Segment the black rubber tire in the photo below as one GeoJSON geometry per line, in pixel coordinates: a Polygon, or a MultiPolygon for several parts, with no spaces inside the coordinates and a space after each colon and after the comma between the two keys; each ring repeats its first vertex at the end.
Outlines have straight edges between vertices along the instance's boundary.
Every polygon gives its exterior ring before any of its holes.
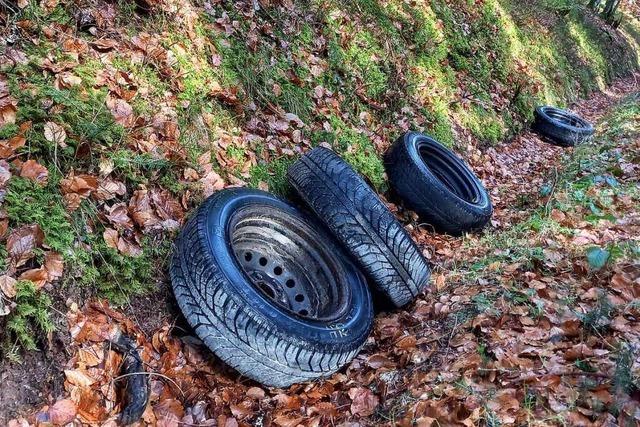
{"type": "Polygon", "coordinates": [[[578,116],[565,110],[560,109],[548,106],[540,106],[536,108],[534,115],[535,119],[532,125],[532,130],[542,136],[544,140],[553,144],[566,147],[574,146],[586,141],[594,134],[595,130],[590,123],[578,116]]]}
{"type": "Polygon", "coordinates": [[[309,151],[288,169],[288,180],[296,191],[346,248],[371,280],[376,291],[395,306],[400,307],[410,302],[429,284],[430,270],[428,264],[411,238],[378,196],[355,170],[331,150],[320,147],[309,151]]]}
{"type": "MultiPolygon", "coordinates": [[[[268,386],[283,387],[328,376],[336,371],[355,356],[369,335],[373,320],[372,302],[365,278],[351,262],[332,236],[310,218],[286,202],[262,191],[246,189],[229,189],[218,192],[206,200],[184,227],[176,241],[170,271],[174,292],[180,308],[200,339],[221,359],[242,374],[268,386]],[[244,271],[233,251],[231,240],[240,220],[237,218],[248,209],[265,210],[282,214],[282,229],[291,224],[290,230],[308,229],[313,231],[315,240],[321,247],[322,261],[331,266],[331,276],[344,279],[343,285],[349,290],[345,308],[329,321],[306,318],[281,308],[253,285],[249,276],[244,271]]],[[[318,264],[299,267],[310,270],[323,268],[318,264]]],[[[270,228],[268,233],[278,234],[270,228]]]]}
{"type": "Polygon", "coordinates": [[[385,156],[385,167],[392,189],[406,206],[418,213],[422,220],[433,226],[436,231],[456,236],[468,231],[480,229],[490,220],[493,210],[489,196],[483,185],[462,159],[432,138],[416,132],[408,132],[396,140],[385,156]]]}

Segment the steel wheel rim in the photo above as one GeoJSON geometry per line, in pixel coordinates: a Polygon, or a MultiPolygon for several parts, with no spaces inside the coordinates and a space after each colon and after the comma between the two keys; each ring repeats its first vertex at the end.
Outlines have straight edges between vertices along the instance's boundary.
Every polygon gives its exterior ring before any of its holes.
{"type": "Polygon", "coordinates": [[[231,248],[240,267],[251,285],[263,295],[266,300],[283,311],[305,319],[321,321],[329,321],[341,317],[348,309],[351,294],[345,273],[334,253],[321,242],[317,235],[318,231],[307,222],[290,214],[266,205],[254,205],[239,209],[232,217],[230,232],[231,248]]]}

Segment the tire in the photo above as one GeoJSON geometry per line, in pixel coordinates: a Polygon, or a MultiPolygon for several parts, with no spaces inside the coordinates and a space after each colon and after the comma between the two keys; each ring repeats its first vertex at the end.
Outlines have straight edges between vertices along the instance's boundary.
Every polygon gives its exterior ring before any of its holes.
{"type": "Polygon", "coordinates": [[[422,220],[433,226],[436,231],[456,236],[468,231],[480,229],[490,220],[493,210],[490,199],[483,185],[462,159],[432,138],[416,132],[408,132],[396,140],[385,157],[385,167],[392,188],[399,198],[403,200],[406,206],[418,213],[422,220]]]}
{"type": "Polygon", "coordinates": [[[333,238],[309,218],[287,203],[265,192],[247,189],[230,189],[221,191],[208,198],[187,223],[177,239],[170,269],[174,293],[180,308],[200,339],[221,359],[242,374],[268,386],[285,387],[294,383],[305,382],[330,375],[352,359],[367,339],[372,326],[373,312],[371,297],[364,277],[348,259],[333,238]]]}
{"type": "Polygon", "coordinates": [[[430,270],[428,264],[410,237],[377,195],[355,171],[333,151],[320,147],[312,150],[303,156],[288,169],[288,180],[301,197],[347,249],[372,282],[376,292],[397,307],[403,306],[411,301],[429,284],[430,270]]]}
{"type": "Polygon", "coordinates": [[[574,146],[586,141],[594,134],[595,130],[591,124],[578,116],[567,111],[548,106],[541,106],[536,108],[534,115],[535,119],[532,125],[532,130],[542,136],[544,140],[553,144],[566,147],[574,146]]]}

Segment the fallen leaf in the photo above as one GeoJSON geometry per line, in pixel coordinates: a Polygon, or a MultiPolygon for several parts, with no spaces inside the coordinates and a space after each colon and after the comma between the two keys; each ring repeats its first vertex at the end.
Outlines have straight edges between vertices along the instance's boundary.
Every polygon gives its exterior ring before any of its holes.
{"type": "Polygon", "coordinates": [[[11,96],[9,92],[9,88],[6,76],[4,74],[0,74],[0,127],[4,126],[8,124],[14,124],[16,120],[17,105],[17,101],[11,96]]]}
{"type": "Polygon", "coordinates": [[[5,187],[12,175],[11,173],[9,164],[6,161],[2,160],[0,162],[0,189],[4,189],[5,187]]]}
{"type": "Polygon", "coordinates": [[[48,172],[47,168],[38,163],[34,160],[30,159],[23,163],[20,173],[21,177],[27,178],[41,185],[45,185],[47,181],[48,177],[48,172]]]}
{"type": "Polygon", "coordinates": [[[14,298],[16,295],[16,288],[17,280],[10,276],[5,274],[5,275],[0,276],[0,291],[2,291],[6,297],[10,298],[14,298]]]}
{"type": "Polygon", "coordinates": [[[62,126],[50,121],[45,123],[44,128],[44,135],[46,140],[54,143],[62,146],[66,139],[67,135],[65,130],[62,126]]]}
{"type": "Polygon", "coordinates": [[[132,127],[135,122],[135,118],[133,115],[133,108],[125,100],[117,98],[108,97],[106,103],[114,118],[115,122],[125,127],[132,127]]]}
{"type": "Polygon", "coordinates": [[[96,381],[85,372],[80,370],[72,369],[68,369],[64,370],[65,376],[67,381],[72,384],[78,386],[82,387],[86,387],[91,386],[96,381]]]}
{"type": "Polygon", "coordinates": [[[35,286],[38,289],[42,288],[48,281],[48,274],[46,269],[43,265],[42,267],[27,270],[21,274],[18,278],[20,280],[24,280],[31,281],[35,286]]]}
{"type": "Polygon", "coordinates": [[[131,218],[129,217],[127,205],[124,203],[118,203],[110,207],[105,207],[106,217],[113,226],[117,229],[133,229],[134,224],[131,218]]]}
{"type": "Polygon", "coordinates": [[[107,228],[103,233],[103,238],[107,246],[113,249],[117,250],[118,246],[118,233],[115,229],[107,228]]]}
{"type": "Polygon", "coordinates": [[[78,208],[81,201],[90,196],[92,192],[98,188],[98,179],[94,176],[87,174],[76,175],[72,172],[68,177],[60,181],[61,191],[69,209],[72,211],[78,208]]]}
{"type": "Polygon", "coordinates": [[[225,187],[225,183],[218,173],[212,170],[207,173],[200,179],[200,183],[202,184],[204,196],[208,197],[217,191],[221,190],[225,187]]]}
{"type": "Polygon", "coordinates": [[[65,425],[72,422],[76,418],[77,409],[75,404],[72,400],[68,399],[58,400],[54,405],[52,405],[49,409],[48,413],[51,421],[54,425],[65,425]]]}
{"type": "Polygon", "coordinates": [[[48,277],[48,281],[54,281],[62,277],[64,268],[64,260],[61,254],[53,251],[51,251],[46,253],[44,261],[44,266],[46,270],[48,277]]]}
{"type": "Polygon", "coordinates": [[[23,226],[13,231],[7,239],[6,248],[13,263],[16,267],[22,266],[25,262],[33,257],[33,250],[41,246],[44,240],[45,235],[38,224],[23,226]]]}
{"type": "Polygon", "coordinates": [[[92,193],[92,197],[97,200],[105,201],[106,200],[110,200],[118,196],[124,196],[126,193],[126,188],[125,184],[120,181],[113,180],[113,179],[108,178],[99,180],[98,188],[92,193]]]}
{"type": "Polygon", "coordinates": [[[379,403],[379,399],[370,389],[362,387],[355,388],[351,388],[348,392],[349,397],[353,400],[350,409],[352,414],[366,417],[372,415],[375,411],[379,403]]]}

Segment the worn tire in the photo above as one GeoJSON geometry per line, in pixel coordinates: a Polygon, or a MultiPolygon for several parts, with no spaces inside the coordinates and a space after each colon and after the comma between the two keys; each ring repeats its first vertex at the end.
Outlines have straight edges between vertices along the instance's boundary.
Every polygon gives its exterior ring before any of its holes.
{"type": "Polygon", "coordinates": [[[364,277],[348,259],[332,236],[291,205],[265,192],[247,189],[222,190],[208,198],[187,223],[177,239],[170,269],[174,293],[180,308],[200,339],[221,359],[242,374],[268,386],[282,387],[327,376],[336,371],[354,357],[366,340],[372,327],[373,311],[371,297],[364,277]],[[335,277],[347,291],[345,308],[329,320],[308,319],[281,307],[259,290],[240,264],[239,258],[234,254],[231,242],[242,222],[255,236],[255,227],[249,221],[262,221],[262,212],[274,229],[267,227],[266,235],[274,236],[274,243],[288,239],[298,242],[308,238],[319,246],[318,264],[302,266],[310,271],[325,268],[326,277],[335,277]],[[287,227],[298,232],[297,237],[284,237],[287,227]],[[259,213],[248,220],[243,217],[250,208],[259,213]]]}
{"type": "Polygon", "coordinates": [[[590,123],[578,116],[565,110],[560,109],[548,106],[541,106],[536,108],[534,115],[535,119],[532,125],[532,130],[542,136],[544,140],[556,145],[567,147],[574,146],[584,142],[590,138],[594,133],[595,129],[590,123]]]}
{"type": "Polygon", "coordinates": [[[378,196],[350,166],[331,150],[320,147],[314,149],[303,156],[288,169],[288,180],[301,197],[347,249],[367,275],[375,287],[376,291],[398,307],[402,306],[410,302],[429,284],[430,270],[428,264],[411,238],[378,196]]]}
{"type": "Polygon", "coordinates": [[[465,232],[482,228],[490,219],[493,211],[490,199],[483,185],[463,160],[432,138],[416,132],[408,132],[396,140],[385,157],[385,167],[391,186],[399,198],[403,200],[406,206],[418,213],[422,220],[433,226],[435,230],[453,235],[460,235],[465,232]]]}

